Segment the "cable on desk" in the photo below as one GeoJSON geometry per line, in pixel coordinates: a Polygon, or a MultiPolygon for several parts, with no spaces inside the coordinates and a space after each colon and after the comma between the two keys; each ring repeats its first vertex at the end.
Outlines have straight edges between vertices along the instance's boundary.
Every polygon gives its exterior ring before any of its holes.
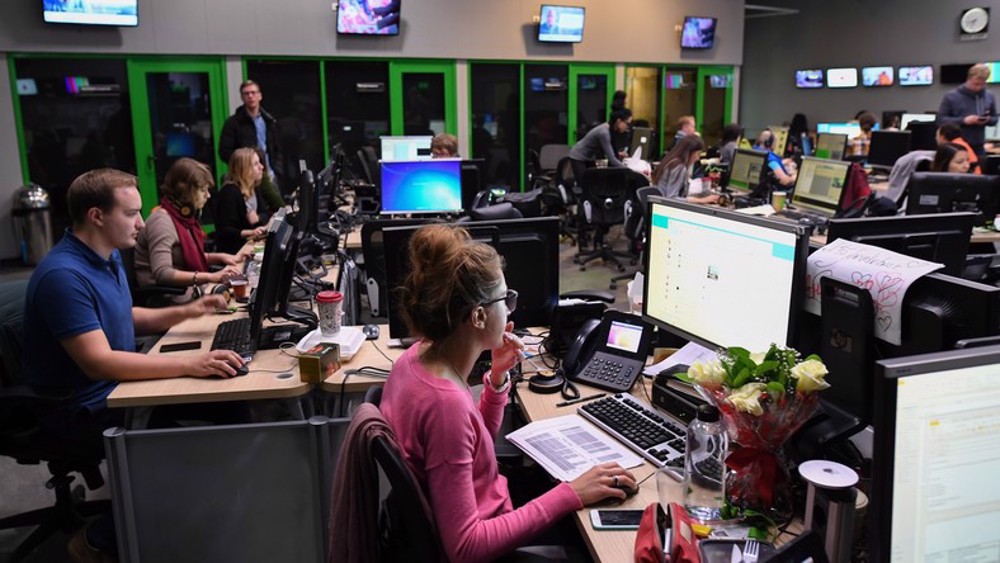
{"type": "Polygon", "coordinates": [[[344,406],[346,402],[344,399],[346,390],[346,383],[349,377],[354,374],[372,377],[387,379],[389,375],[389,370],[372,366],[364,366],[360,368],[345,370],[343,379],[340,385],[340,407],[338,416],[341,417],[347,416],[344,413],[344,406]]]}
{"type": "Polygon", "coordinates": [[[394,366],[394,360],[393,360],[379,347],[377,343],[373,339],[372,344],[375,348],[390,364],[390,366],[394,366]]]}

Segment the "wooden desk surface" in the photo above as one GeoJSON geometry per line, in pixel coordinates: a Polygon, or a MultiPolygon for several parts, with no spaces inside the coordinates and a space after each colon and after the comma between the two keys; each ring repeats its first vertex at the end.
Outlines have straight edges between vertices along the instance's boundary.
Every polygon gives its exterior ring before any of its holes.
{"type": "MultiPolygon", "coordinates": [[[[285,398],[299,397],[309,392],[311,386],[300,381],[296,359],[276,350],[260,350],[249,365],[250,372],[246,375],[227,379],[186,377],[166,379],[121,382],[108,398],[108,406],[114,408],[186,403],[285,398]]],[[[200,318],[187,320],[173,327],[156,345],[150,353],[156,355],[164,344],[196,340],[202,341],[202,349],[170,353],[175,356],[203,354],[208,351],[218,324],[246,313],[238,313],[234,315],[206,315],[200,318]]]]}
{"type": "Polygon", "coordinates": [[[389,348],[389,325],[380,325],[380,334],[377,340],[364,342],[356,355],[342,364],[342,368],[329,377],[319,385],[322,390],[331,393],[357,393],[364,392],[373,385],[380,385],[385,383],[385,378],[359,375],[346,375],[348,370],[364,367],[374,367],[389,370],[393,364],[382,354],[383,352],[394,361],[400,357],[406,349],[402,348],[389,348]]]}
{"type": "Polygon", "coordinates": [[[361,231],[360,226],[348,232],[345,241],[345,250],[362,250],[361,231]]]}
{"type": "MultiPolygon", "coordinates": [[[[574,514],[576,522],[595,560],[603,562],[632,562],[636,531],[603,530],[593,530],[590,519],[590,510],[597,507],[585,507],[574,514]]],[[[546,395],[537,394],[527,389],[526,384],[517,387],[517,397],[528,422],[575,413],[579,405],[556,408],[555,404],[563,400],[559,393],[546,395]]],[[[658,476],[654,475],[640,485],[638,493],[619,504],[609,505],[604,508],[645,509],[649,504],[660,500],[657,487],[658,476]]],[[[642,465],[630,470],[639,481],[656,472],[656,468],[645,460],[642,465]]],[[[602,390],[578,383],[582,397],[602,391],[602,390]]],[[[637,384],[632,393],[645,401],[650,402],[637,384]]],[[[671,487],[671,491],[678,495],[671,500],[680,502],[681,486],[678,482],[676,487],[671,487]]],[[[646,386],[651,394],[650,383],[642,377],[639,383],[646,386]]]]}

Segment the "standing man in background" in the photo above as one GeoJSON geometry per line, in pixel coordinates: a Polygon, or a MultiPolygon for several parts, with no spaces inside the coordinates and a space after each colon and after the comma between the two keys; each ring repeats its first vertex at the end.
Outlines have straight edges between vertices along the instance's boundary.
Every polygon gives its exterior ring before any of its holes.
{"type": "Polygon", "coordinates": [[[987,65],[980,63],[969,68],[966,83],[947,93],[940,104],[937,120],[939,126],[949,123],[955,123],[961,127],[961,135],[980,158],[984,155],[985,125],[997,125],[998,119],[994,96],[984,88],[990,76],[990,70],[987,65]]]}
{"type": "MultiPolygon", "coordinates": [[[[277,120],[261,107],[262,95],[259,85],[252,80],[247,80],[240,84],[240,95],[243,103],[224,123],[219,140],[219,156],[223,161],[228,162],[234,151],[239,148],[257,148],[264,154],[263,159],[268,178],[280,189],[284,183],[282,176],[285,172],[283,157],[278,139],[277,120]]],[[[265,181],[262,187],[266,199],[271,200],[267,196],[270,182],[265,181]]]]}

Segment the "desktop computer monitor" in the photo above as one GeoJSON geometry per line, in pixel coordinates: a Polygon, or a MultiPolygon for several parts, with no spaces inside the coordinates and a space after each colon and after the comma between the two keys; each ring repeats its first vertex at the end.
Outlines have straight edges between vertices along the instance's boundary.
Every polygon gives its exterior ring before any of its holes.
{"type": "Polygon", "coordinates": [[[996,486],[997,461],[1000,457],[1000,387],[1000,346],[990,346],[881,361],[876,364],[875,393],[876,408],[869,543],[871,560],[892,563],[957,560],[993,560],[1000,544],[1000,527],[996,526],[1000,488],[996,486]]]}
{"type": "Polygon", "coordinates": [[[457,213],[462,212],[461,161],[457,159],[437,159],[424,161],[382,161],[381,166],[381,214],[387,215],[398,214],[457,213]]]}
{"type": "Polygon", "coordinates": [[[762,152],[743,149],[737,149],[731,162],[727,188],[749,194],[761,183],[766,166],[766,153],[762,152]]]}
{"type": "Polygon", "coordinates": [[[976,213],[962,212],[927,215],[915,215],[884,217],[872,217],[848,219],[833,219],[828,223],[827,243],[841,238],[882,248],[913,257],[944,264],[943,273],[959,276],[964,268],[973,226],[976,222],[976,213]]]}
{"type": "MultiPolygon", "coordinates": [[[[519,292],[517,308],[510,317],[517,327],[550,326],[559,295],[559,220],[556,216],[532,218],[460,223],[474,238],[495,246],[505,263],[504,273],[508,287],[519,292]]],[[[390,337],[394,339],[406,338],[410,336],[401,318],[397,292],[410,270],[408,251],[410,238],[420,226],[387,227],[382,231],[385,248],[394,250],[385,254],[386,287],[390,293],[388,302],[390,337]]]]}
{"type": "Polygon", "coordinates": [[[814,155],[812,138],[808,134],[802,133],[800,143],[803,156],[812,156],[814,155]]]}
{"type": "Polygon", "coordinates": [[[872,131],[867,162],[869,166],[882,168],[891,169],[899,158],[910,151],[911,137],[911,131],[872,131]]]}
{"type": "MultiPolygon", "coordinates": [[[[849,138],[853,138],[861,134],[861,128],[859,123],[855,121],[854,122],[832,123],[817,123],[817,133],[823,133],[844,134],[849,138]]],[[[872,129],[877,130],[880,128],[877,122],[872,129]]]]}
{"type": "Polygon", "coordinates": [[[847,141],[849,137],[845,134],[837,133],[818,133],[814,157],[834,160],[842,160],[844,155],[847,141]]]}
{"type": "Polygon", "coordinates": [[[754,351],[766,351],[770,344],[794,345],[797,320],[802,303],[808,241],[806,231],[801,225],[651,196],[646,219],[648,241],[643,308],[643,318],[677,335],[711,348],[738,346],[754,351]]]}
{"type": "MultiPolygon", "coordinates": [[[[273,319],[281,318],[299,323],[311,329],[316,327],[316,317],[311,311],[303,310],[289,304],[289,298],[298,259],[298,251],[302,235],[296,231],[292,224],[283,217],[273,221],[269,229],[257,288],[253,296],[251,306],[251,314],[255,324],[261,323],[264,318],[273,319]]],[[[280,337],[285,327],[272,330],[261,330],[262,337],[258,347],[269,348],[269,344],[275,344],[292,339],[292,334],[280,337]],[[271,342],[265,342],[269,335],[271,342]]]]}
{"type": "Polygon", "coordinates": [[[793,206],[806,210],[816,211],[828,215],[833,215],[841,209],[844,190],[851,163],[839,160],[830,160],[811,157],[803,157],[795,183],[791,201],[793,206]]]}
{"type": "Polygon", "coordinates": [[[431,148],[432,136],[428,135],[420,136],[384,136],[380,138],[381,150],[381,161],[403,161],[426,160],[432,159],[431,148]]]}
{"type": "Polygon", "coordinates": [[[318,231],[319,217],[319,188],[316,178],[310,170],[303,170],[300,177],[297,199],[298,206],[296,226],[297,230],[301,233],[315,233],[318,231]]]}
{"type": "Polygon", "coordinates": [[[485,160],[481,158],[467,159],[461,161],[461,197],[462,207],[465,211],[471,209],[477,195],[483,188],[482,181],[485,171],[485,160]]]}
{"type": "Polygon", "coordinates": [[[932,119],[931,121],[912,121],[907,125],[905,129],[911,132],[910,146],[910,150],[937,150],[937,144],[936,135],[938,126],[932,119]]]}
{"type": "Polygon", "coordinates": [[[909,124],[912,122],[936,122],[936,113],[923,113],[919,114],[915,113],[903,113],[900,118],[900,123],[899,128],[903,130],[907,129],[909,124]]]}
{"type": "Polygon", "coordinates": [[[906,187],[907,195],[906,215],[911,215],[968,211],[977,213],[981,216],[978,223],[982,224],[993,219],[1000,208],[1000,176],[994,176],[954,173],[917,172],[912,175],[906,187]]]}

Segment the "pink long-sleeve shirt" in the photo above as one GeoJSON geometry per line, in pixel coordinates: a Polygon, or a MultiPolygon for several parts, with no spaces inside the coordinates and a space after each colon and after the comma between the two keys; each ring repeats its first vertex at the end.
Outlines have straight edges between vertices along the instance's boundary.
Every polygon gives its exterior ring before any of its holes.
{"type": "Polygon", "coordinates": [[[419,363],[419,342],[409,348],[395,364],[384,390],[380,409],[396,434],[405,458],[427,494],[448,560],[455,562],[493,560],[527,543],[536,535],[561,518],[582,507],[581,500],[568,484],[563,483],[514,511],[505,478],[499,473],[495,455],[494,438],[499,430],[508,393],[496,394],[487,386],[476,406],[468,388],[432,375],[419,363]]]}

